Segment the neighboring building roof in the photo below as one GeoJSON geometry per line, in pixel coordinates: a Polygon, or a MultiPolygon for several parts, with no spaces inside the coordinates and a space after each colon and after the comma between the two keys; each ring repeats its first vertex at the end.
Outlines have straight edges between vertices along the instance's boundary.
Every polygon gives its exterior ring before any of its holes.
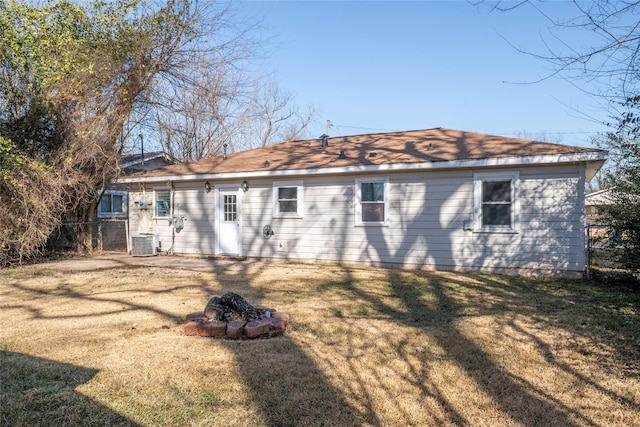
{"type": "MultiPolygon", "coordinates": [[[[142,164],[143,162],[143,158],[142,153],[135,153],[137,154],[122,155],[119,167],[122,169],[125,169],[142,164]]],[[[153,152],[144,153],[144,160],[145,162],[158,159],[162,159],[168,164],[173,164],[177,162],[168,155],[162,151],[155,151],[153,152]]]]}
{"type": "Polygon", "coordinates": [[[606,158],[606,151],[596,149],[541,142],[440,128],[422,130],[334,137],[326,138],[324,147],[322,139],[291,141],[260,148],[229,154],[226,160],[221,157],[213,157],[193,162],[173,165],[151,171],[141,172],[122,179],[121,182],[156,182],[169,179],[205,179],[296,174],[301,173],[328,173],[406,169],[469,167],[497,165],[535,164],[565,162],[585,162],[593,164],[593,173],[598,170],[606,158]]]}
{"type": "Polygon", "coordinates": [[[596,191],[585,195],[585,203],[587,206],[594,205],[594,206],[601,205],[609,205],[613,203],[612,194],[611,195],[612,189],[610,188],[602,190],[596,191]]]}

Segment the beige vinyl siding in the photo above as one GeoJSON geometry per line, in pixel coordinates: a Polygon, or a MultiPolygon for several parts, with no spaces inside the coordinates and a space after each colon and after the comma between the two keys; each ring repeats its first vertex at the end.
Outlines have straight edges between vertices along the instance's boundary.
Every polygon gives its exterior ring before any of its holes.
{"type": "Polygon", "coordinates": [[[519,186],[519,232],[514,234],[484,233],[474,233],[467,235],[461,249],[460,265],[483,268],[560,270],[581,272],[584,267],[584,229],[582,224],[583,170],[580,166],[564,166],[558,167],[533,167],[520,169],[519,186]]]}
{"type": "MultiPolygon", "coordinates": [[[[173,249],[173,253],[201,255],[213,255],[215,246],[214,223],[214,192],[206,193],[204,189],[204,182],[189,182],[187,183],[175,183],[173,189],[173,208],[172,215],[180,215],[185,217],[184,227],[181,231],[174,230],[169,218],[151,218],[153,211],[152,206],[146,211],[141,211],[136,204],[142,194],[142,191],[131,191],[129,207],[130,211],[130,229],[132,234],[143,233],[151,233],[158,234],[161,248],[163,252],[173,249]]],[[[146,192],[148,198],[152,192],[152,186],[147,186],[146,192]]]]}
{"type": "MultiPolygon", "coordinates": [[[[215,253],[215,218],[214,214],[215,198],[215,191],[206,193],[203,180],[198,182],[174,183],[174,215],[181,215],[185,217],[184,228],[173,235],[174,242],[173,252],[178,253],[200,255],[211,255],[215,253]]],[[[167,229],[173,228],[167,225],[167,229]]]]}
{"type": "Polygon", "coordinates": [[[473,170],[400,174],[389,174],[389,222],[387,226],[355,226],[354,207],[355,180],[363,176],[304,178],[305,198],[304,219],[271,218],[271,182],[264,182],[265,188],[250,190],[243,213],[243,244],[247,256],[407,265],[422,265],[453,268],[516,269],[582,270],[584,266],[584,247],[581,206],[583,180],[579,166],[525,168],[520,170],[519,204],[519,233],[477,233],[463,230],[463,223],[473,218],[473,170]],[[255,233],[270,224],[276,234],[270,239],[256,238],[255,233]]]}
{"type": "MultiPolygon", "coordinates": [[[[269,221],[276,234],[262,245],[254,245],[247,249],[246,255],[329,260],[348,262],[386,262],[421,263],[434,256],[429,253],[446,253],[451,251],[451,233],[461,233],[462,222],[471,215],[472,209],[468,198],[472,191],[472,183],[461,183],[459,173],[444,173],[434,174],[414,174],[389,175],[389,225],[375,225],[357,226],[355,219],[355,181],[367,177],[358,175],[340,177],[308,178],[304,180],[305,196],[305,210],[303,219],[282,219],[270,218],[263,208],[266,203],[255,203],[252,194],[245,204],[244,219],[249,226],[244,229],[245,234],[258,221],[269,221]],[[451,221],[459,222],[459,230],[451,228],[451,221]],[[424,177],[430,177],[428,185],[424,177]]],[[[266,200],[271,195],[267,193],[260,196],[266,200]]],[[[451,255],[443,257],[451,262],[451,255]]]]}
{"type": "MultiPolygon", "coordinates": [[[[540,166],[504,169],[495,168],[364,175],[316,176],[295,176],[280,180],[264,178],[249,180],[250,188],[246,193],[240,192],[242,207],[240,212],[242,255],[250,257],[337,261],[350,263],[387,264],[462,270],[545,270],[582,272],[585,263],[583,226],[584,182],[584,166],[576,165],[540,166]],[[463,227],[474,218],[474,172],[518,172],[518,232],[474,232],[463,227]],[[388,223],[384,225],[357,225],[355,215],[355,187],[357,179],[365,180],[372,178],[388,178],[388,223]],[[273,218],[274,182],[301,180],[304,188],[304,210],[301,218],[273,218]],[[270,225],[275,234],[269,238],[263,237],[262,230],[265,225],[270,225]]],[[[163,249],[167,250],[173,242],[174,253],[214,255],[216,250],[215,191],[206,194],[203,181],[174,184],[174,214],[186,215],[185,229],[173,234],[167,220],[158,220],[153,231],[160,234],[163,249]]],[[[131,205],[135,199],[133,192],[130,201],[130,213],[137,209],[131,205]]],[[[215,187],[229,183],[211,181],[215,187]]]]}

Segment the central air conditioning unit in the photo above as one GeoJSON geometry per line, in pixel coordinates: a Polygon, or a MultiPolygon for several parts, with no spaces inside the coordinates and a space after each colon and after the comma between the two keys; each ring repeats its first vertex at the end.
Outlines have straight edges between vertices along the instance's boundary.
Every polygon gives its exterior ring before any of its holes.
{"type": "Polygon", "coordinates": [[[156,234],[140,234],[131,236],[132,243],[131,247],[132,249],[131,256],[152,256],[156,255],[156,249],[158,246],[159,240],[159,236],[156,234]]]}

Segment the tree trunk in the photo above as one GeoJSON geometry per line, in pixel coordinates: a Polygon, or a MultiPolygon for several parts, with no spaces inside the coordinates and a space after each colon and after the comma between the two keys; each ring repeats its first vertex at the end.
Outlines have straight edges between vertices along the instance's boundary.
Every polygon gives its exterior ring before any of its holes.
{"type": "Polygon", "coordinates": [[[87,209],[78,208],[78,212],[75,216],[74,214],[75,222],[73,227],[75,236],[75,250],[80,253],[89,254],[93,252],[93,244],[92,240],[93,236],[93,215],[95,211],[95,207],[93,204],[87,209]]]}

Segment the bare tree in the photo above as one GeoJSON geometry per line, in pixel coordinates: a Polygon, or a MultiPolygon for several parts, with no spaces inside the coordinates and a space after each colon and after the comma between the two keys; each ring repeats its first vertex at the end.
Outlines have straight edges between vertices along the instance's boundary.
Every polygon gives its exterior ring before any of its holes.
{"type": "Polygon", "coordinates": [[[527,0],[517,2],[499,1],[479,1],[474,3],[488,5],[492,10],[506,12],[519,8],[528,8],[541,15],[549,21],[549,37],[544,40],[546,51],[538,52],[531,50],[516,48],[521,52],[540,59],[552,65],[552,72],[542,78],[561,77],[567,79],[591,94],[623,102],[629,96],[637,94],[640,78],[640,22],[637,17],[640,13],[640,1],[608,1],[602,0],[589,2],[575,1],[569,2],[574,11],[571,16],[562,18],[554,17],[552,12],[553,2],[539,2],[527,0]],[[590,43],[585,46],[577,46],[568,42],[568,34],[577,34],[590,43]]]}
{"type": "Polygon", "coordinates": [[[612,132],[595,137],[592,141],[595,145],[608,150],[612,156],[597,178],[600,185],[606,185],[624,170],[628,169],[625,159],[637,157],[638,149],[637,136],[640,132],[640,19],[640,1],[609,1],[601,0],[589,2],[574,1],[563,4],[571,7],[571,15],[563,18],[555,17],[552,12],[553,2],[540,2],[525,0],[517,2],[483,0],[475,3],[489,6],[494,11],[506,12],[522,8],[528,8],[544,17],[549,23],[549,32],[545,42],[545,50],[536,52],[530,49],[514,48],[551,65],[552,71],[541,79],[557,77],[567,80],[600,102],[611,118],[611,123],[604,123],[612,128],[612,132]],[[588,43],[580,42],[588,39],[588,43]]]}
{"type": "Polygon", "coordinates": [[[495,9],[504,11],[528,5],[545,15],[553,25],[552,29],[556,43],[547,45],[547,52],[543,54],[528,53],[553,65],[554,71],[550,76],[560,76],[582,87],[581,82],[590,85],[596,89],[589,92],[608,102],[613,122],[611,132],[594,139],[596,145],[608,149],[611,155],[609,162],[599,173],[598,183],[609,188],[612,203],[599,206],[600,221],[621,236],[622,245],[616,257],[636,278],[640,278],[640,203],[637,195],[640,190],[640,144],[637,139],[640,134],[640,93],[640,1],[611,1],[601,0],[593,2],[572,2],[576,15],[563,21],[553,19],[543,11],[543,5],[529,1],[523,1],[517,4],[493,3],[495,9]],[[566,30],[582,32],[594,42],[586,47],[573,46],[564,40],[559,32],[566,30]]]}
{"type": "MultiPolygon", "coordinates": [[[[61,0],[42,6],[28,2],[0,2],[0,137],[4,138],[16,161],[4,164],[3,168],[20,172],[25,164],[31,165],[18,181],[2,181],[13,200],[39,201],[22,192],[30,191],[30,181],[37,182],[37,171],[49,174],[56,186],[42,202],[51,205],[36,211],[54,218],[32,217],[28,220],[42,225],[44,231],[27,243],[12,243],[10,250],[20,255],[30,253],[24,247],[37,248],[43,245],[42,236],[52,233],[54,225],[66,220],[74,224],[77,250],[91,250],[91,225],[96,203],[96,190],[116,175],[118,158],[125,147],[125,135],[132,132],[130,118],[147,118],[162,101],[160,93],[197,87],[200,82],[190,66],[195,63],[233,65],[237,59],[251,53],[250,29],[238,25],[229,7],[206,1],[173,0],[157,1],[135,0],[80,2],[61,0]]],[[[12,223],[3,223],[2,235],[13,235],[12,223]]],[[[13,207],[1,203],[0,216],[13,207]]]]}
{"type": "Polygon", "coordinates": [[[273,79],[265,82],[256,82],[253,96],[250,103],[242,116],[242,146],[249,148],[266,146],[274,143],[301,138],[314,116],[315,110],[314,106],[308,106],[306,111],[302,112],[298,106],[293,103],[294,98],[292,94],[284,90],[273,79]]]}
{"type": "Polygon", "coordinates": [[[559,134],[548,133],[544,131],[540,132],[535,132],[533,133],[525,131],[520,131],[515,134],[516,138],[547,142],[555,143],[556,144],[560,144],[563,139],[563,135],[559,134]]]}
{"type": "Polygon", "coordinates": [[[242,84],[241,85],[242,74],[228,71],[222,63],[217,66],[198,66],[193,68],[194,82],[189,88],[179,87],[170,87],[162,93],[157,95],[163,98],[156,100],[152,119],[148,121],[149,127],[148,133],[159,142],[163,150],[174,158],[185,163],[218,154],[225,143],[233,149],[232,132],[229,128],[234,109],[241,96],[242,84]]]}
{"type": "Polygon", "coordinates": [[[164,151],[180,161],[192,161],[220,154],[225,146],[230,152],[244,150],[302,137],[314,114],[314,110],[311,106],[303,115],[299,107],[295,105],[293,95],[281,89],[275,81],[271,80],[265,83],[257,78],[252,86],[247,84],[246,74],[234,67],[231,71],[222,64],[203,66],[193,69],[195,84],[188,88],[169,88],[155,103],[154,116],[148,131],[160,144],[164,151]]]}

